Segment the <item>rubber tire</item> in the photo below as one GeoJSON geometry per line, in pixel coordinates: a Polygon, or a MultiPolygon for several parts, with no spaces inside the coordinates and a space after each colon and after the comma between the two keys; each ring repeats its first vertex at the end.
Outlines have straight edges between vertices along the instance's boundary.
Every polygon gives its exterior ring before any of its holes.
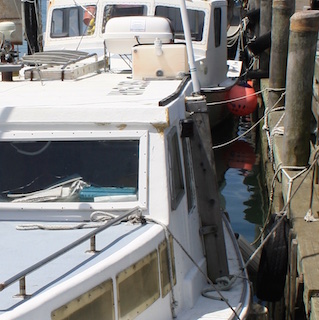
{"type": "MultiPolygon", "coordinates": [[[[265,301],[275,302],[280,300],[283,297],[286,277],[287,273],[288,255],[288,239],[289,227],[286,218],[284,218],[278,227],[265,244],[262,250],[257,276],[256,285],[256,295],[258,299],[265,301]]],[[[272,218],[273,222],[271,225],[272,230],[277,224],[279,220],[272,218]]]]}

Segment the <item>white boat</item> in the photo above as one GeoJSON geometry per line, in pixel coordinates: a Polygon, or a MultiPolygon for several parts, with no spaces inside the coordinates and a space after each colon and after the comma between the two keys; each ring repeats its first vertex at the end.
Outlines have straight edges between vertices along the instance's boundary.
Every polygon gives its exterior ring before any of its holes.
{"type": "MultiPolygon", "coordinates": [[[[9,81],[1,82],[0,89],[0,173],[0,231],[2,236],[0,274],[0,319],[47,320],[116,319],[181,319],[246,319],[251,301],[250,283],[235,237],[228,221],[220,210],[205,96],[198,93],[198,83],[208,86],[221,82],[226,74],[226,61],[220,52],[220,61],[214,55],[216,43],[226,47],[224,24],[226,16],[226,0],[188,2],[189,21],[182,12],[184,22],[189,23],[195,41],[193,53],[191,41],[179,41],[183,29],[175,28],[174,36],[170,20],[180,19],[179,6],[171,1],[152,2],[142,1],[94,1],[54,0],[49,6],[44,52],[23,57],[24,68],[9,81]],[[101,30],[92,28],[92,35],[71,36],[71,31],[83,33],[86,23],[82,24],[84,17],[95,13],[95,26],[104,26],[101,30]],[[109,19],[104,15],[119,8],[118,16],[109,19]],[[197,70],[189,74],[192,52],[197,70]]],[[[8,45],[14,27],[10,22],[0,23],[0,31],[8,45]]],[[[17,63],[2,63],[0,69],[3,75],[22,67],[17,63]]]]}

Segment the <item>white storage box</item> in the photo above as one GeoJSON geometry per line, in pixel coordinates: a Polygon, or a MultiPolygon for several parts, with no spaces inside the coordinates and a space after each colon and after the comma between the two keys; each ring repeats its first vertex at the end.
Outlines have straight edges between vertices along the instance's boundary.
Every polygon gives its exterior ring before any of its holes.
{"type": "Polygon", "coordinates": [[[182,78],[187,73],[189,73],[186,45],[184,44],[162,44],[160,49],[153,45],[143,45],[135,46],[132,51],[132,63],[133,79],[153,79],[182,78]],[[158,50],[162,52],[159,54],[158,50]]]}
{"type": "Polygon", "coordinates": [[[119,17],[111,18],[106,24],[104,37],[107,51],[111,53],[122,54],[131,54],[132,46],[139,44],[153,44],[156,39],[160,39],[164,43],[169,43],[173,41],[173,34],[169,20],[163,17],[147,16],[126,16],[124,17],[119,17]]]}

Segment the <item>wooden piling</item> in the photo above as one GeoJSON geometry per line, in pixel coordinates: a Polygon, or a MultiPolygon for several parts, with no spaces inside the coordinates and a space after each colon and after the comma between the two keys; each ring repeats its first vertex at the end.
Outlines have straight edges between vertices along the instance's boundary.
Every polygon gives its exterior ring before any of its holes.
{"type": "MultiPolygon", "coordinates": [[[[254,30],[254,35],[257,37],[259,37],[260,33],[260,12],[259,15],[259,23],[256,24],[254,30]]],[[[255,4],[255,9],[260,10],[261,2],[261,0],[254,0],[255,4]]]]}
{"type": "Polygon", "coordinates": [[[295,166],[304,166],[308,164],[310,152],[310,122],[313,84],[313,78],[319,26],[319,11],[313,11],[312,10],[296,12],[291,18],[290,25],[290,32],[288,56],[287,73],[285,113],[284,125],[285,129],[283,144],[283,159],[284,165],[295,166]]]}
{"type": "MultiPolygon", "coordinates": [[[[261,0],[260,5],[260,36],[264,35],[270,32],[271,31],[272,9],[272,0],[261,0]]],[[[264,71],[269,71],[269,67],[270,49],[266,49],[265,51],[260,54],[260,62],[259,69],[263,70],[264,71]]]]}
{"type": "MultiPolygon", "coordinates": [[[[277,89],[285,88],[286,82],[287,56],[288,54],[289,26],[289,20],[295,9],[295,4],[294,0],[273,0],[272,11],[272,23],[270,59],[269,76],[269,87],[277,89]]],[[[268,97],[268,105],[271,109],[276,103],[276,106],[284,106],[284,99],[279,100],[283,91],[270,91],[268,97]]]]}

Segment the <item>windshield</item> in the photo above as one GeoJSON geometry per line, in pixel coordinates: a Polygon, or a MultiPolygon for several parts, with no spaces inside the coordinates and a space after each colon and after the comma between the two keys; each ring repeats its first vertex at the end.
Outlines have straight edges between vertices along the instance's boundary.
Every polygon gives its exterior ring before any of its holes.
{"type": "Polygon", "coordinates": [[[95,30],[96,6],[92,5],[88,6],[75,6],[66,8],[62,8],[54,9],[52,14],[50,35],[52,38],[71,37],[86,35],[90,35],[94,34],[95,30]]]}
{"type": "Polygon", "coordinates": [[[66,201],[71,202],[84,202],[136,201],[138,196],[139,144],[139,140],[103,140],[99,141],[49,141],[27,142],[0,142],[0,188],[2,201],[23,202],[66,201]]]}
{"type": "MultiPolygon", "coordinates": [[[[178,7],[160,6],[156,6],[155,15],[167,18],[171,21],[171,24],[175,35],[175,39],[179,39],[184,40],[185,38],[184,34],[182,21],[181,17],[180,8],[178,7]]],[[[204,11],[197,10],[191,9],[187,9],[188,16],[191,35],[193,41],[201,41],[203,37],[203,31],[205,14],[204,11]]]]}
{"type": "Polygon", "coordinates": [[[105,25],[108,20],[113,17],[128,16],[134,16],[147,15],[147,5],[138,5],[132,4],[122,5],[109,4],[104,7],[102,20],[101,18],[99,23],[96,20],[97,7],[94,5],[65,7],[54,9],[52,13],[50,33],[50,38],[78,37],[76,36],[88,36],[93,35],[97,30],[97,26],[103,34],[105,30],[105,25]]]}
{"type": "Polygon", "coordinates": [[[133,16],[143,16],[147,15],[147,6],[145,5],[117,5],[113,4],[115,5],[106,5],[104,9],[103,18],[102,29],[102,33],[105,33],[105,26],[108,20],[114,17],[133,16]]]}

